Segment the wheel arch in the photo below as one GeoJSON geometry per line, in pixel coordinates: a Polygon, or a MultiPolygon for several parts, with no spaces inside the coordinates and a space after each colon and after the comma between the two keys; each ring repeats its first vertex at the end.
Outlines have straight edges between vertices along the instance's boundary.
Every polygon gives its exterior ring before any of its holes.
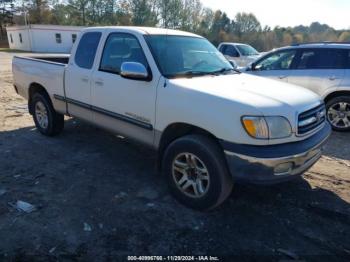
{"type": "Polygon", "coordinates": [[[52,103],[52,102],[48,93],[44,86],[38,83],[34,82],[29,85],[28,96],[28,109],[30,114],[33,114],[32,99],[35,93],[41,93],[45,95],[49,98],[50,103],[52,103]]]}
{"type": "Polygon", "coordinates": [[[158,151],[158,168],[161,168],[161,160],[166,149],[172,142],[181,137],[187,135],[192,134],[196,134],[205,136],[210,138],[214,140],[219,147],[222,148],[222,147],[219,142],[219,140],[215,135],[208,131],[200,127],[191,124],[179,122],[177,123],[173,123],[168,125],[161,134],[161,135],[158,141],[159,141],[157,145],[158,151]]]}
{"type": "Polygon", "coordinates": [[[324,98],[324,102],[327,103],[332,99],[336,97],[343,96],[349,96],[350,98],[350,90],[338,90],[340,91],[335,91],[330,93],[324,98]]]}

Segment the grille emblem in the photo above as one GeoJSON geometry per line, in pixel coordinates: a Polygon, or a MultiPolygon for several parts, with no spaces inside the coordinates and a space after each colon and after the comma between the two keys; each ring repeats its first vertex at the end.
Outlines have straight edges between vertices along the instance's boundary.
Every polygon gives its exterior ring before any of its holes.
{"type": "Polygon", "coordinates": [[[308,133],[314,130],[320,126],[325,120],[326,114],[325,106],[323,104],[314,108],[302,113],[298,116],[298,133],[299,135],[303,135],[308,133]]]}
{"type": "Polygon", "coordinates": [[[321,122],[320,121],[322,117],[322,112],[318,112],[316,118],[317,118],[317,122],[321,122]]]}

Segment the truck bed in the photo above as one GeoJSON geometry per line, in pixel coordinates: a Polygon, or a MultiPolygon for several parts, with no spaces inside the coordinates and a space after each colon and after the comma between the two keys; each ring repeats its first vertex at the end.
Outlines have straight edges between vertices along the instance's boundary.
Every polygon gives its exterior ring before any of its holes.
{"type": "Polygon", "coordinates": [[[66,108],[64,103],[58,103],[54,98],[55,95],[61,96],[65,96],[64,85],[64,81],[65,69],[68,64],[69,59],[69,55],[47,55],[20,56],[14,56],[12,64],[14,83],[16,91],[22,96],[28,99],[29,97],[29,88],[34,85],[45,87],[45,88],[53,103],[57,111],[64,113],[66,108]]]}

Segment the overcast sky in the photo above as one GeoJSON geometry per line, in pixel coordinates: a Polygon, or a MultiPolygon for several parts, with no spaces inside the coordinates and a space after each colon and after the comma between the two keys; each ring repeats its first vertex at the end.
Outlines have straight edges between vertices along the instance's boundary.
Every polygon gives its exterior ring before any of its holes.
{"type": "Polygon", "coordinates": [[[237,12],[250,12],[254,13],[263,26],[268,25],[272,27],[279,25],[280,26],[310,25],[312,22],[317,21],[321,23],[325,23],[337,29],[350,29],[350,0],[285,0],[202,0],[203,5],[215,9],[220,9],[224,11],[233,19],[237,12]]]}

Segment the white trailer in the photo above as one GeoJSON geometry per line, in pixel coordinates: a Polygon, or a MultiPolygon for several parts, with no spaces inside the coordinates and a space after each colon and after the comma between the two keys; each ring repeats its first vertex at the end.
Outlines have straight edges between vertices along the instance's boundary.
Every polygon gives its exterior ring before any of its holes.
{"type": "Polygon", "coordinates": [[[33,52],[54,53],[70,53],[72,46],[80,32],[84,27],[72,26],[46,25],[29,25],[25,26],[15,26],[6,28],[9,45],[10,49],[20,50],[33,52]]]}

